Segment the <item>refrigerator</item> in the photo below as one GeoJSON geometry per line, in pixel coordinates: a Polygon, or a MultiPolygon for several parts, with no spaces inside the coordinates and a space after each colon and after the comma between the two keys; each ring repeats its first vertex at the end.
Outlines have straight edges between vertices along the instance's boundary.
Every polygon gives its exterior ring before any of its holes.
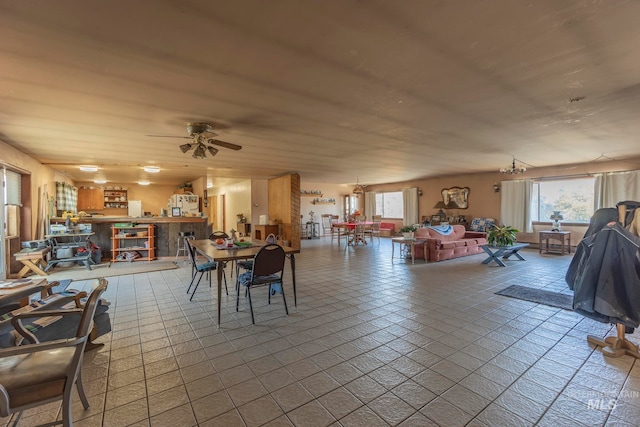
{"type": "Polygon", "coordinates": [[[200,215],[199,204],[199,198],[197,195],[179,194],[175,194],[170,197],[168,204],[169,212],[172,216],[191,215],[200,215]],[[180,208],[179,215],[174,215],[173,208],[180,208]]]}
{"type": "Polygon", "coordinates": [[[129,200],[128,203],[128,216],[131,217],[142,217],[143,215],[142,205],[142,201],[140,200],[129,200]]]}

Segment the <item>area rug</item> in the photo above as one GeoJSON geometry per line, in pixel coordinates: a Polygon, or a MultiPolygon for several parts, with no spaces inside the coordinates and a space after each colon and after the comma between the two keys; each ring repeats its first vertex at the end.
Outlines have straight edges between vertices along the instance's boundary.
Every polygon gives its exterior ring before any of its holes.
{"type": "Polygon", "coordinates": [[[555,292],[523,286],[515,285],[510,286],[495,293],[495,294],[542,304],[568,310],[572,310],[573,304],[573,297],[574,296],[555,292]]]}
{"type": "Polygon", "coordinates": [[[85,266],[62,267],[57,267],[48,273],[47,281],[70,279],[73,281],[79,281],[100,278],[151,272],[172,269],[176,269],[177,265],[172,261],[157,261],[128,262],[104,263],[93,265],[89,271],[85,266]]]}

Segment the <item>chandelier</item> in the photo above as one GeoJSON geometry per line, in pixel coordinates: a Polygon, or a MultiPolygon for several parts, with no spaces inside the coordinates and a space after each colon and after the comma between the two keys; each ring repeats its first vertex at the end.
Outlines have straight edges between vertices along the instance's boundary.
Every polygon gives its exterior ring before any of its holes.
{"type": "Polygon", "coordinates": [[[516,166],[515,161],[515,157],[513,157],[513,159],[512,164],[504,168],[501,168],[500,171],[503,174],[509,174],[513,175],[522,174],[526,172],[526,168],[522,165],[516,166]]]}
{"type": "Polygon", "coordinates": [[[357,182],[353,189],[353,194],[360,195],[364,194],[365,191],[364,188],[366,186],[360,185],[357,177],[357,182]]]}

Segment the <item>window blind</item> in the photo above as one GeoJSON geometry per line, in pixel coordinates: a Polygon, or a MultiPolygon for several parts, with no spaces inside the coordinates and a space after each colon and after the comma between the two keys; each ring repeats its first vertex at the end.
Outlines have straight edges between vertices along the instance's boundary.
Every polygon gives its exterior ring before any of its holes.
{"type": "Polygon", "coordinates": [[[21,174],[8,170],[5,167],[4,171],[5,193],[5,205],[15,205],[20,206],[22,205],[21,196],[21,174]]]}

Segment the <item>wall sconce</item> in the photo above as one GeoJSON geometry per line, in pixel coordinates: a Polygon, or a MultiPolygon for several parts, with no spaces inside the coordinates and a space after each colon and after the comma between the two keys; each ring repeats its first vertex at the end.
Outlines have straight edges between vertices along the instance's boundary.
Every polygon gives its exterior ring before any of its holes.
{"type": "Polygon", "coordinates": [[[417,194],[418,196],[422,196],[423,195],[423,191],[419,188],[417,190],[417,194]]]}
{"type": "Polygon", "coordinates": [[[493,186],[493,190],[495,193],[499,193],[500,191],[500,186],[496,183],[494,183],[493,186]]]}

